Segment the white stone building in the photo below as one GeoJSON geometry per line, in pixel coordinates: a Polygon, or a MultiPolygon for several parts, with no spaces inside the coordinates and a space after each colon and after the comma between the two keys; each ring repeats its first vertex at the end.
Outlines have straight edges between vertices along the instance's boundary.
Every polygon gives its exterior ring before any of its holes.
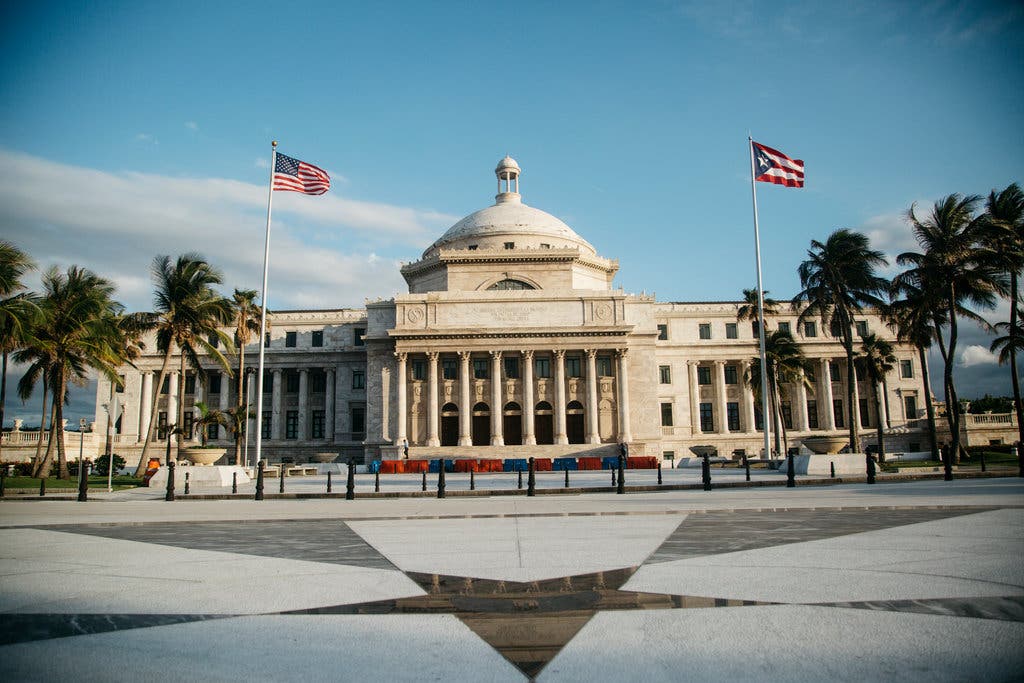
{"type": "MultiPolygon", "coordinates": [[[[737,321],[738,302],[666,302],[612,288],[618,262],[599,255],[594,247],[559,219],[521,202],[517,162],[506,156],[497,166],[498,192],[495,204],[463,218],[403,270],[409,293],[354,309],[274,312],[266,361],[263,439],[265,457],[302,459],[311,452],[334,450],[343,456],[400,457],[407,442],[410,457],[447,456],[507,457],[616,454],[624,441],[633,455],[686,457],[692,445],[715,445],[723,456],[740,452],[759,457],[763,447],[759,407],[742,377],[757,352],[757,339],[750,323],[737,321]]],[[[812,389],[787,385],[782,405],[789,447],[797,447],[803,436],[846,433],[845,356],[840,342],[815,320],[798,327],[795,312],[769,318],[768,328],[787,326],[813,364],[812,389]]],[[[160,359],[149,342],[150,354],[125,371],[124,410],[114,436],[117,453],[138,455],[154,399],[163,425],[174,414],[177,376],[170,376],[167,392],[154,392],[160,359]]],[[[917,354],[909,346],[897,345],[898,366],[888,379],[882,418],[892,433],[889,450],[928,448],[927,435],[919,426],[924,394],[917,354]]],[[[235,403],[237,384],[210,363],[205,387],[186,377],[186,406],[191,411],[197,399],[223,409],[235,403]]],[[[878,416],[869,382],[857,382],[854,406],[865,444],[872,443],[878,416]]],[[[858,331],[896,340],[876,315],[867,314],[857,321],[858,331]]],[[[96,423],[102,430],[111,385],[99,382],[96,423]]],[[[247,348],[247,366],[255,366],[258,348],[247,348]]],[[[256,381],[248,390],[252,411],[256,381]]]]}

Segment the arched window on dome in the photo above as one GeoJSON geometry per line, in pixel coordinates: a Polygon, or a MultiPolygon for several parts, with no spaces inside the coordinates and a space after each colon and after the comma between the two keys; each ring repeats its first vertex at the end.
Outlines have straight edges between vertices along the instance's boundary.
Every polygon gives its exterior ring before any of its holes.
{"type": "Polygon", "coordinates": [[[532,290],[536,288],[532,285],[524,281],[513,279],[505,279],[495,283],[488,288],[488,290],[532,290]]]}

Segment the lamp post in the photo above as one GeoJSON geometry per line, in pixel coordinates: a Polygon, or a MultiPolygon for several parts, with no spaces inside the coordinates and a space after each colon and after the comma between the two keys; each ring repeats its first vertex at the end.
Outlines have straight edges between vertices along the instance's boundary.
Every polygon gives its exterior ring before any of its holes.
{"type": "Polygon", "coordinates": [[[88,479],[85,470],[83,455],[84,455],[84,432],[88,424],[86,418],[80,418],[79,424],[80,440],[80,449],[78,465],[79,473],[78,502],[87,502],[87,497],[88,479]]]}
{"type": "MultiPolygon", "coordinates": [[[[245,385],[244,391],[245,393],[245,412],[243,426],[244,445],[243,446],[243,462],[246,469],[249,465],[248,456],[248,440],[249,404],[250,379],[255,370],[252,368],[246,368],[244,381],[245,385]]],[[[262,430],[261,415],[257,428],[262,430]]]]}

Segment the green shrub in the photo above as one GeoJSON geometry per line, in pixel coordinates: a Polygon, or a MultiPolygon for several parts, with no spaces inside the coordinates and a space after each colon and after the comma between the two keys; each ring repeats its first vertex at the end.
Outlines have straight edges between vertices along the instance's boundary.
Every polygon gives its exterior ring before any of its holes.
{"type": "MultiPolygon", "coordinates": [[[[92,472],[94,474],[105,476],[108,474],[108,468],[110,463],[110,459],[106,455],[98,457],[92,472]]],[[[113,459],[113,468],[115,473],[124,468],[126,464],[126,460],[122,457],[115,453],[112,457],[113,459]]]]}

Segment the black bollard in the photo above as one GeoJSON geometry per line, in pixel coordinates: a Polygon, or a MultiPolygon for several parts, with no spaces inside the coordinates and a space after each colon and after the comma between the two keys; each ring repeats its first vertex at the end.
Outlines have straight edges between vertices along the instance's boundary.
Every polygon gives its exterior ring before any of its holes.
{"type": "Polygon", "coordinates": [[[45,483],[46,481],[44,477],[40,481],[39,496],[41,497],[45,496],[45,483]]]}
{"type": "Polygon", "coordinates": [[[79,479],[78,496],[77,498],[78,502],[86,502],[88,499],[88,464],[81,462],[79,464],[79,479]]]}
{"type": "Polygon", "coordinates": [[[354,500],[355,496],[355,479],[354,481],[355,467],[354,460],[349,459],[348,463],[348,467],[346,487],[346,500],[354,500]]]}
{"type": "Polygon", "coordinates": [[[175,483],[174,476],[176,463],[172,460],[168,460],[167,464],[168,470],[168,477],[165,497],[165,501],[175,501],[175,483]]]}
{"type": "Polygon", "coordinates": [[[835,468],[834,461],[830,461],[830,478],[835,478],[835,468]]]}
{"type": "Polygon", "coordinates": [[[255,500],[260,501],[264,500],[264,477],[265,461],[261,459],[258,461],[257,468],[257,474],[255,494],[255,500]]]}
{"type": "Polygon", "coordinates": [[[1016,444],[1016,449],[1018,460],[1019,471],[1018,476],[1024,478],[1024,445],[1019,440],[1016,444]]]}
{"type": "Polygon", "coordinates": [[[662,476],[662,466],[660,462],[658,463],[657,472],[657,481],[658,485],[662,485],[663,481],[662,476]]]}
{"type": "Polygon", "coordinates": [[[569,488],[570,485],[569,480],[569,471],[567,468],[564,473],[564,488],[569,488]]]}
{"type": "Polygon", "coordinates": [[[611,467],[611,485],[614,487],[618,486],[617,485],[617,469],[613,467],[612,469],[611,467]]]}
{"type": "Polygon", "coordinates": [[[7,474],[7,467],[5,464],[0,470],[0,497],[3,497],[5,494],[5,481],[7,474]]]}
{"type": "Polygon", "coordinates": [[[983,449],[980,453],[980,468],[981,472],[986,472],[985,453],[983,449]]]}
{"type": "Polygon", "coordinates": [[[422,476],[421,489],[424,493],[427,490],[426,471],[423,471],[422,476]]]}
{"type": "Polygon", "coordinates": [[[444,458],[441,458],[439,462],[438,482],[437,489],[437,498],[446,498],[445,493],[446,483],[445,481],[444,458]]]}
{"type": "Polygon", "coordinates": [[[332,475],[331,471],[327,471],[327,476],[326,493],[332,493],[332,475]]]}
{"type": "Polygon", "coordinates": [[[190,493],[190,476],[189,472],[185,472],[185,479],[184,494],[187,495],[190,493]]]}
{"type": "Polygon", "coordinates": [[[522,490],[523,486],[523,479],[522,472],[523,472],[520,468],[518,471],[518,489],[522,490]]]}
{"type": "Polygon", "coordinates": [[[527,496],[535,496],[535,465],[534,458],[530,456],[528,463],[528,483],[527,496]]]}
{"type": "Polygon", "coordinates": [[[617,494],[624,494],[624,468],[626,457],[620,453],[618,460],[618,475],[617,494]]]}
{"type": "Polygon", "coordinates": [[[949,444],[944,444],[942,447],[942,452],[944,472],[944,481],[953,481],[952,466],[952,451],[949,444]]]}
{"type": "Polygon", "coordinates": [[[379,467],[375,473],[375,486],[374,490],[376,494],[380,492],[380,474],[379,467]]]}
{"type": "Polygon", "coordinates": [[[470,474],[470,490],[475,490],[475,471],[471,469],[470,474]]]}
{"type": "Polygon", "coordinates": [[[795,487],[795,473],[794,456],[790,453],[787,457],[787,480],[786,487],[789,488],[795,487]]]}
{"type": "Polygon", "coordinates": [[[284,493],[285,489],[284,481],[285,477],[285,473],[286,467],[284,462],[279,464],[278,480],[279,478],[279,493],[284,493]]]}
{"type": "Polygon", "coordinates": [[[709,455],[705,454],[703,457],[702,466],[702,474],[703,490],[708,491],[712,490],[711,479],[711,470],[710,466],[709,455]]]}
{"type": "Polygon", "coordinates": [[[866,458],[867,482],[869,484],[876,484],[876,473],[875,462],[872,456],[869,454],[865,456],[866,458]]]}
{"type": "Polygon", "coordinates": [[[749,460],[744,454],[744,457],[745,481],[751,481],[750,476],[750,465],[749,460]]]}
{"type": "Polygon", "coordinates": [[[237,471],[236,471],[232,473],[232,494],[237,494],[237,471]]]}

